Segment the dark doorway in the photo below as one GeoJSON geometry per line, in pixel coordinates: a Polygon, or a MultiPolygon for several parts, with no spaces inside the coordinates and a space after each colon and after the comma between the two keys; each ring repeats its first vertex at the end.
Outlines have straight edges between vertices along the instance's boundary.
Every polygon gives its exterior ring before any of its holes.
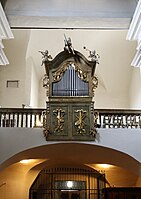
{"type": "Polygon", "coordinates": [[[79,191],[69,191],[65,192],[62,192],[60,196],[60,199],[81,199],[80,196],[80,195],[79,191]]]}

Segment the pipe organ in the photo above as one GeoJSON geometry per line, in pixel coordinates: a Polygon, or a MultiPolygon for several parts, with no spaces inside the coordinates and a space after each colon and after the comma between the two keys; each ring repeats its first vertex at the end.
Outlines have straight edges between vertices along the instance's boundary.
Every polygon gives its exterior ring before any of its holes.
{"type": "Polygon", "coordinates": [[[97,62],[98,63],[96,54],[89,51],[90,55],[89,56],[90,60],[86,59],[84,55],[77,51],[72,48],[71,38],[65,40],[65,45],[64,50],[57,55],[53,60],[47,49],[45,52],[41,52],[43,56],[42,64],[45,66],[45,74],[43,80],[43,86],[45,87],[47,96],[46,103],[46,110],[43,114],[43,129],[46,140],[77,140],[81,141],[88,140],[95,140],[96,134],[96,118],[97,116],[94,109],[94,92],[98,85],[98,80],[95,74],[95,70],[97,62]]]}

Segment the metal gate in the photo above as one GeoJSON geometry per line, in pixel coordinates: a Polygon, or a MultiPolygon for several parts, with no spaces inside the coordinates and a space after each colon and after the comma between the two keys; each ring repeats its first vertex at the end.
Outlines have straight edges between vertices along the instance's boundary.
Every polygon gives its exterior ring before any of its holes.
{"type": "Polygon", "coordinates": [[[54,168],[42,170],[37,177],[32,185],[30,189],[30,192],[29,199],[102,199],[103,197],[102,189],[105,188],[105,175],[100,173],[95,170],[86,169],[80,168],[70,168],[66,167],[68,168],[54,168]]]}

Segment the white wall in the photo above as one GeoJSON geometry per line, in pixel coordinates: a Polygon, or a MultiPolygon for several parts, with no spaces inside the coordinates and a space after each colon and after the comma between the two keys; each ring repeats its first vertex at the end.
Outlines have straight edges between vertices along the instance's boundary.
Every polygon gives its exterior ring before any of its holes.
{"type": "MultiPolygon", "coordinates": [[[[26,60],[25,58],[28,41],[30,33],[30,30],[23,30],[23,31],[16,35],[15,39],[7,41],[5,41],[5,52],[9,60],[10,64],[5,66],[1,66],[0,69],[0,106],[4,107],[2,108],[9,107],[22,107],[23,102],[24,104],[25,88],[25,78],[26,60]],[[6,88],[6,84],[7,80],[19,80],[19,87],[17,88],[6,88]]],[[[15,32],[13,29],[13,34],[15,34],[15,32]]],[[[18,32],[18,30],[15,31],[18,32]]]]}
{"type": "Polygon", "coordinates": [[[25,79],[26,77],[25,84],[25,107],[37,108],[38,106],[38,98],[39,86],[39,82],[38,77],[34,64],[32,57],[28,57],[26,61],[26,75],[25,79]]]}
{"type": "Polygon", "coordinates": [[[132,77],[130,87],[130,108],[137,109],[141,109],[141,75],[140,68],[135,68],[137,67],[133,68],[132,77]]]}
{"type": "MultiPolygon", "coordinates": [[[[44,73],[44,66],[41,66],[42,56],[39,50],[43,51],[47,48],[53,57],[53,58],[63,49],[64,45],[63,40],[64,30],[13,30],[15,39],[11,41],[5,42],[5,51],[10,62],[10,65],[4,67],[0,67],[0,106],[5,107],[21,107],[23,103],[29,105],[32,107],[45,107],[46,98],[45,91],[42,87],[42,82],[41,80],[44,73]],[[20,80],[20,87],[15,89],[11,88],[6,88],[6,80],[20,80]]],[[[130,78],[132,74],[132,69],[130,65],[135,49],[135,43],[133,42],[126,41],[126,37],[127,31],[109,31],[111,30],[103,31],[97,30],[93,31],[83,30],[75,30],[71,31],[65,31],[66,35],[71,37],[75,49],[81,52],[88,58],[89,53],[83,49],[84,44],[90,50],[96,49],[96,52],[100,55],[99,64],[97,67],[96,73],[98,74],[99,84],[95,94],[95,108],[129,108],[129,96],[130,78]]]]}
{"type": "Polygon", "coordinates": [[[14,40],[5,43],[6,48],[6,52],[10,62],[10,64],[6,66],[0,67],[0,106],[4,108],[9,107],[22,107],[22,104],[25,104],[28,108],[28,106],[33,107],[38,107],[38,92],[39,82],[38,78],[32,57],[27,57],[27,52],[28,44],[30,37],[30,30],[23,30],[18,32],[18,30],[14,30],[13,33],[17,33],[14,40]],[[8,80],[19,80],[19,87],[17,88],[6,88],[6,81],[8,80]]]}
{"type": "Polygon", "coordinates": [[[26,106],[30,106],[31,91],[31,83],[32,69],[32,58],[30,57],[29,56],[26,60],[26,70],[25,85],[25,96],[24,103],[26,106]]]}
{"type": "Polygon", "coordinates": [[[95,105],[95,109],[101,108],[106,109],[113,109],[117,108],[122,109],[128,109],[129,107],[129,102],[128,93],[122,93],[122,94],[119,92],[113,93],[112,91],[112,93],[107,91],[103,86],[99,84],[98,87],[95,92],[95,98],[94,96],[95,105]]]}
{"type": "MultiPolygon", "coordinates": [[[[0,151],[2,151],[0,158],[0,169],[2,168],[3,164],[4,163],[12,157],[24,151],[28,151],[28,149],[39,148],[37,147],[43,146],[47,147],[47,146],[59,144],[63,143],[65,142],[52,142],[46,141],[43,134],[43,130],[40,128],[1,128],[0,139],[0,151]],[[28,134],[28,138],[27,140],[27,136],[28,134]],[[15,143],[15,139],[16,137],[16,141],[15,143]]],[[[141,162],[140,143],[141,138],[140,129],[128,129],[124,128],[126,129],[98,129],[97,137],[95,141],[87,142],[72,141],[67,143],[71,143],[86,144],[95,146],[95,145],[108,148],[111,149],[127,154],[132,157],[139,162],[141,162]],[[135,148],[135,144],[136,142],[136,146],[135,148]]],[[[32,156],[37,159],[36,155],[43,158],[48,158],[49,153],[43,154],[38,155],[40,154],[33,153],[32,156]]],[[[64,151],[62,155],[66,155],[67,151],[64,151]]],[[[111,160],[116,161],[116,158],[111,160]]],[[[79,155],[83,157],[83,154],[79,155]]],[[[39,152],[42,153],[41,149],[39,152]]]]}
{"type": "Polygon", "coordinates": [[[30,106],[36,108],[38,107],[38,98],[39,84],[38,76],[35,69],[34,64],[32,61],[32,66],[31,81],[31,86],[30,101],[30,106]]]}
{"type": "Polygon", "coordinates": [[[39,96],[38,94],[39,98],[38,103],[39,101],[38,106],[41,108],[45,108],[46,106],[46,90],[47,89],[43,88],[43,86],[42,77],[39,82],[39,96]]]}

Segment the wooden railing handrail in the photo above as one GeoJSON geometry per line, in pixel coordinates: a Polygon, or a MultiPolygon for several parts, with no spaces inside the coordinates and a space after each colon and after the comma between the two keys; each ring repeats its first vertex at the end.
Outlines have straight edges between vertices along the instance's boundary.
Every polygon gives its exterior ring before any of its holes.
{"type": "Polygon", "coordinates": [[[141,114],[141,110],[133,109],[96,109],[94,110],[100,112],[98,113],[107,114],[123,114],[121,115],[128,114],[133,114],[137,115],[135,114],[140,115],[141,114]]]}
{"type": "Polygon", "coordinates": [[[41,112],[45,110],[46,109],[42,109],[36,108],[37,109],[27,108],[0,108],[0,113],[43,113],[41,112]]]}
{"type": "MultiPolygon", "coordinates": [[[[122,113],[131,114],[141,114],[141,110],[133,109],[96,109],[94,110],[100,112],[98,113],[102,113],[109,114],[107,113],[114,114],[124,114],[122,113]]],[[[33,108],[35,109],[29,108],[0,108],[0,113],[2,112],[6,113],[6,112],[10,113],[8,112],[13,112],[20,113],[18,112],[26,113],[30,112],[31,113],[35,113],[39,112],[38,113],[43,111],[46,109],[44,108],[45,109],[41,108],[33,108]]]]}

